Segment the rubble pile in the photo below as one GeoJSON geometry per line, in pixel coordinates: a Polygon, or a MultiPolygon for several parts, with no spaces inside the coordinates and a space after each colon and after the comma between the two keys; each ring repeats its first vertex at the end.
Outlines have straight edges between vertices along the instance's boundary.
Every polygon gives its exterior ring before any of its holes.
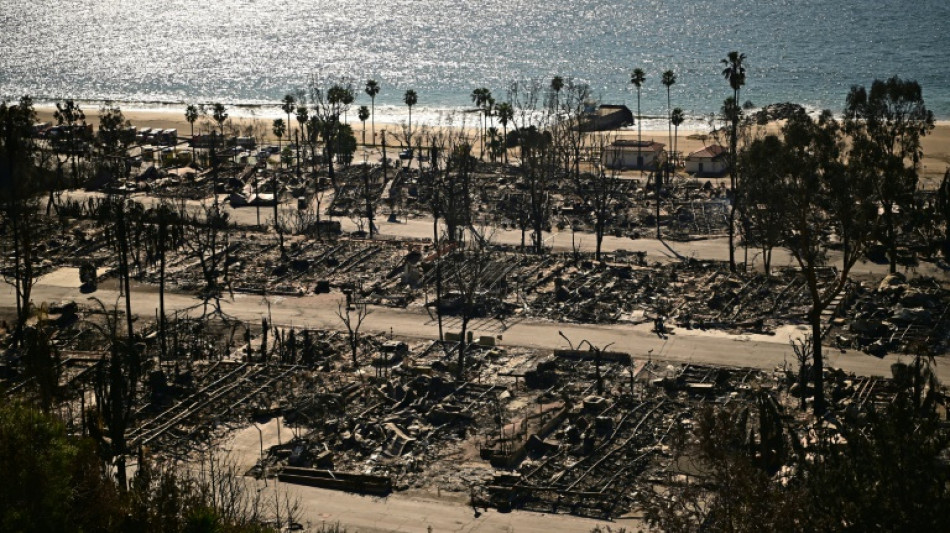
{"type": "Polygon", "coordinates": [[[564,321],[587,323],[607,323],[620,321],[641,322],[650,317],[667,317],[688,328],[713,328],[766,333],[785,321],[804,319],[809,303],[804,279],[792,270],[777,271],[771,277],[757,274],[745,275],[730,273],[724,265],[713,262],[688,261],[657,267],[644,267],[639,259],[626,256],[608,256],[604,262],[585,261],[575,262],[565,261],[550,269],[530,303],[532,315],[564,321]]]}
{"type": "MultiPolygon", "coordinates": [[[[605,254],[603,262],[594,262],[588,255],[564,253],[538,256],[503,250],[494,251],[478,282],[479,290],[487,299],[483,314],[506,318],[524,316],[582,323],[639,323],[655,317],[669,318],[685,328],[711,328],[767,333],[779,324],[804,319],[809,302],[804,280],[793,270],[779,270],[770,275],[729,273],[724,264],[690,260],[664,265],[647,266],[643,254],[622,252],[605,254]]],[[[364,303],[402,307],[428,302],[450,316],[457,311],[458,291],[453,288],[465,275],[466,266],[454,263],[451,248],[435,253],[430,245],[413,241],[346,239],[321,240],[289,237],[284,258],[272,234],[250,231],[233,234],[227,252],[227,281],[231,291],[258,294],[298,295],[333,292],[350,293],[364,303]],[[443,287],[443,301],[435,298],[440,264],[443,287]]],[[[180,290],[199,291],[203,285],[200,261],[182,249],[168,255],[165,283],[180,290]]],[[[158,266],[148,266],[144,280],[158,284],[158,266]]]]}
{"type": "MultiPolygon", "coordinates": [[[[724,187],[682,176],[674,176],[665,186],[660,195],[660,212],[661,224],[669,238],[681,240],[724,235],[727,227],[726,192],[724,187]]],[[[514,167],[480,164],[470,178],[477,201],[473,203],[474,216],[479,220],[492,223],[504,228],[516,229],[524,224],[518,220],[527,199],[514,167]]],[[[615,204],[606,228],[606,233],[619,237],[639,238],[646,232],[656,227],[656,195],[651,184],[653,177],[645,181],[622,177],[615,204]]],[[[430,181],[427,177],[429,170],[424,168],[421,175],[415,170],[395,173],[394,184],[386,189],[394,191],[392,195],[384,193],[371,196],[380,200],[379,212],[397,211],[418,216],[427,214],[430,195],[423,185],[430,181]]],[[[544,184],[551,196],[552,224],[563,230],[569,227],[577,231],[594,231],[594,219],[590,210],[574,191],[571,177],[561,176],[544,184]]]]}
{"type": "Polygon", "coordinates": [[[426,483],[433,468],[445,468],[437,462],[443,460],[454,445],[465,440],[474,429],[490,419],[489,407],[495,399],[505,391],[504,387],[468,382],[460,384],[440,377],[422,374],[414,376],[400,376],[371,390],[352,385],[330,392],[335,399],[329,407],[319,407],[315,404],[286,415],[292,420],[299,416],[318,421],[307,436],[296,443],[302,447],[288,462],[290,466],[322,468],[391,478],[396,488],[422,487],[426,483]],[[313,417],[323,409],[331,409],[318,418],[313,417]]]}
{"type": "MultiPolygon", "coordinates": [[[[493,251],[478,286],[486,301],[482,315],[508,318],[530,317],[582,323],[636,323],[661,318],[687,328],[712,328],[765,334],[782,324],[805,318],[809,301],[804,281],[794,270],[777,270],[771,276],[729,273],[723,263],[689,260],[648,267],[643,253],[616,252],[605,254],[602,262],[596,262],[587,254],[560,253],[538,256],[500,247],[493,251]]],[[[456,313],[459,290],[452,285],[465,276],[465,269],[453,266],[451,245],[447,243],[436,253],[430,243],[410,240],[370,240],[348,237],[317,239],[287,234],[283,253],[273,232],[234,227],[229,232],[218,268],[219,280],[228,291],[292,296],[336,292],[353,294],[360,302],[398,307],[436,305],[446,314],[456,313]],[[438,265],[442,266],[443,298],[440,303],[436,295],[438,265]]],[[[922,308],[909,302],[882,327],[876,316],[859,316],[858,329],[870,329],[870,340],[841,331],[841,345],[875,349],[900,345],[909,346],[918,331],[937,328],[943,308],[922,308]],[[903,329],[874,345],[890,326],[903,329]]],[[[52,231],[42,245],[46,251],[55,249],[75,263],[89,263],[99,268],[100,278],[116,268],[116,254],[110,250],[108,233],[87,219],[81,218],[73,226],[87,228],[80,240],[76,232],[52,231]]],[[[194,247],[184,246],[166,253],[166,285],[173,290],[202,293],[206,284],[203,261],[194,247]]],[[[160,279],[159,262],[148,233],[134,229],[131,259],[133,276],[156,285],[160,279]]],[[[81,214],[81,205],[63,208],[81,214]]],[[[874,310],[874,301],[864,306],[874,310]]]]}
{"type": "Polygon", "coordinates": [[[345,360],[346,344],[342,335],[334,331],[272,328],[265,321],[262,325],[192,320],[181,320],[173,323],[174,334],[168,360],[154,368],[149,375],[147,391],[126,436],[129,445],[143,445],[173,456],[182,457],[192,452],[199,444],[208,443],[229,427],[238,427],[250,419],[269,418],[284,412],[306,400],[312,401],[332,380],[337,387],[357,381],[356,375],[341,373],[349,366],[345,360]]]}
{"type": "MultiPolygon", "coordinates": [[[[256,232],[246,231],[232,236],[228,250],[227,281],[232,291],[257,294],[299,295],[328,292],[346,287],[362,286],[366,295],[377,293],[375,302],[382,303],[391,298],[390,292],[401,290],[400,266],[404,264],[407,248],[412,249],[414,245],[396,241],[368,241],[359,239],[317,240],[294,238],[287,245],[287,256],[283,259],[273,235],[256,232]]],[[[196,291],[201,288],[202,278],[200,262],[188,254],[185,249],[169,255],[166,270],[166,283],[181,290],[196,291]]],[[[145,280],[158,284],[159,272],[157,265],[148,269],[145,280]]]]}
{"type": "Polygon", "coordinates": [[[792,321],[804,320],[810,305],[810,299],[804,278],[792,269],[777,270],[769,276],[755,273],[743,275],[732,273],[723,265],[695,262],[691,262],[680,268],[668,269],[670,293],[666,298],[670,310],[669,315],[684,327],[712,328],[761,333],[769,333],[775,326],[792,321]]]}
{"type": "MultiPolygon", "coordinates": [[[[367,202],[374,206],[379,203],[385,192],[389,191],[393,185],[395,178],[385,181],[382,167],[376,167],[365,165],[360,165],[343,169],[337,173],[337,180],[340,185],[335,189],[328,212],[332,216],[340,216],[361,217],[365,216],[367,202]]],[[[390,172],[390,177],[398,173],[390,172]]]]}
{"type": "Polygon", "coordinates": [[[668,189],[668,195],[661,203],[661,225],[664,221],[662,216],[666,214],[667,233],[669,238],[677,240],[688,240],[697,236],[724,235],[728,229],[727,192],[723,183],[718,187],[714,187],[711,182],[676,176],[668,189]]]}
{"type": "MultiPolygon", "coordinates": [[[[799,400],[793,390],[798,376],[787,370],[768,372],[745,368],[728,368],[697,365],[666,365],[643,361],[630,365],[602,362],[599,369],[589,369],[593,362],[570,363],[558,357],[552,365],[543,365],[556,374],[555,384],[544,383],[544,394],[570,399],[550,424],[535,424],[536,429],[511,438],[492,433],[492,452],[503,452],[510,462],[494,461],[500,469],[483,491],[490,504],[502,510],[518,508],[548,513],[567,513],[596,518],[614,518],[633,509],[638,492],[648,488],[655,479],[664,479],[667,473],[681,470],[670,454],[670,436],[676,431],[690,431],[698,413],[708,405],[719,404],[751,405],[765,400],[784,418],[798,421],[795,431],[804,435],[809,429],[808,413],[794,411],[799,400]],[[569,375],[572,386],[559,390],[569,375]],[[590,385],[585,389],[576,387],[578,382],[590,385]]],[[[826,380],[832,408],[844,416],[856,416],[863,410],[891,400],[897,391],[892,381],[879,378],[860,378],[831,369],[826,380]]],[[[544,408],[540,403],[533,408],[538,411],[544,408]]]]}
{"type": "Polygon", "coordinates": [[[196,371],[175,375],[171,383],[164,381],[161,375],[153,376],[151,387],[153,402],[148,402],[140,413],[139,422],[126,435],[127,442],[133,449],[139,445],[160,448],[165,452],[181,457],[193,450],[196,442],[205,441],[218,424],[244,419],[257,414],[269,412],[276,406],[270,402],[283,395],[282,389],[293,385],[293,377],[300,370],[294,365],[267,365],[233,361],[220,361],[209,365],[199,365],[196,371]],[[159,405],[164,405],[165,395],[172,395],[180,399],[166,409],[154,409],[159,405]]]}
{"type": "Polygon", "coordinates": [[[828,334],[839,346],[860,350],[877,355],[895,352],[902,353],[926,353],[937,355],[946,353],[950,347],[950,292],[935,279],[920,277],[909,280],[901,274],[891,274],[875,286],[865,283],[857,284],[850,298],[850,304],[843,312],[844,317],[836,321],[828,334]]]}
{"type": "MultiPolygon", "coordinates": [[[[673,434],[691,429],[700,411],[711,405],[754,406],[766,402],[801,435],[808,432],[811,420],[805,408],[812,398],[811,385],[802,386],[798,368],[778,368],[773,371],[652,362],[622,352],[570,349],[552,351],[503,348],[475,343],[466,349],[466,371],[458,377],[458,342],[410,341],[378,335],[363,335],[355,364],[345,332],[274,327],[263,319],[260,325],[232,321],[172,317],[167,345],[160,348],[154,323],[141,325],[144,372],[125,433],[128,449],[147,448],[151,454],[178,459],[193,457],[232,429],[277,418],[287,435],[265,453],[251,474],[327,488],[382,495],[401,490],[450,491],[503,510],[514,508],[604,518],[617,517],[633,509],[638,492],[679,468],[669,451],[673,434]]],[[[60,325],[52,338],[63,358],[59,380],[61,407],[70,432],[87,431],[83,411],[95,403],[94,383],[110,356],[100,325],[117,317],[67,303],[50,308],[46,319],[60,325]]],[[[831,412],[844,421],[891,401],[900,385],[888,379],[859,377],[828,368],[825,388],[831,412]]],[[[677,270],[677,284],[691,272],[699,282],[717,286],[715,278],[723,277],[732,295],[746,293],[729,276],[696,266],[677,270]]],[[[4,371],[5,394],[37,394],[39,389],[25,374],[4,371]]],[[[902,288],[904,297],[936,289],[922,282],[902,288]]],[[[777,277],[777,284],[792,284],[794,279],[777,277]]]]}
{"type": "MultiPolygon", "coordinates": [[[[214,186],[213,174],[208,170],[202,171],[189,167],[174,169],[159,170],[154,167],[148,167],[148,172],[140,175],[136,181],[142,184],[142,188],[157,197],[175,200],[181,199],[188,200],[202,200],[211,196],[214,186]]],[[[219,175],[226,179],[239,173],[239,169],[224,167],[219,170],[219,175]]]]}
{"type": "MultiPolygon", "coordinates": [[[[64,215],[59,217],[40,217],[29,222],[34,225],[33,237],[37,240],[30,245],[33,256],[40,259],[33,266],[35,274],[39,276],[63,267],[79,267],[84,260],[99,265],[108,265],[115,258],[108,245],[108,236],[105,231],[98,227],[90,220],[69,221],[64,215]]],[[[0,269],[9,279],[13,279],[15,259],[12,247],[0,255],[0,269]]]]}
{"type": "MultiPolygon", "coordinates": [[[[478,379],[459,382],[450,377],[456,355],[451,348],[445,350],[437,343],[409,345],[404,342],[375,338],[370,362],[376,369],[376,376],[357,379],[339,379],[339,374],[322,374],[320,387],[308,399],[306,394],[300,395],[284,413],[286,422],[303,424],[309,431],[286,449],[292,450],[290,457],[274,458],[271,466],[287,466],[299,469],[314,468],[390,479],[396,489],[429,487],[433,478],[444,477],[446,485],[443,490],[462,490],[456,477],[449,475],[447,458],[462,456],[477,459],[474,442],[479,428],[490,426],[498,403],[510,395],[505,383],[485,383],[478,379]]],[[[488,368],[499,351],[472,351],[468,354],[476,368],[488,368]]],[[[473,470],[486,470],[484,465],[473,470]]],[[[487,479],[487,473],[477,474],[487,479]]]]}

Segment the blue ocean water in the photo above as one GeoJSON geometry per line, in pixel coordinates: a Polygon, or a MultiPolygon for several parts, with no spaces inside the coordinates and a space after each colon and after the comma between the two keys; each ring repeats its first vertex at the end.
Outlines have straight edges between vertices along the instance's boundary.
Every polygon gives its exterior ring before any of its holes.
{"type": "MultiPolygon", "coordinates": [[[[718,61],[733,49],[746,53],[747,84],[740,99],[759,105],[788,101],[840,111],[849,87],[896,75],[921,82],[927,104],[941,118],[950,118],[950,3],[946,0],[564,0],[556,3],[544,0],[359,0],[352,2],[321,0],[83,0],[0,0],[0,96],[11,99],[28,92],[41,102],[65,98],[177,105],[184,102],[272,103],[306,84],[310,75],[381,81],[377,107],[399,113],[403,91],[412,87],[420,95],[418,112],[469,106],[471,89],[486,85],[501,101],[510,82],[559,74],[588,82],[602,102],[636,102],[628,74],[638,66],[649,76],[641,96],[644,115],[666,113],[666,92],[660,81],[661,72],[671,68],[679,78],[672,90],[673,103],[695,118],[716,111],[730,92],[718,61]]],[[[357,104],[370,100],[361,93],[357,104]]]]}

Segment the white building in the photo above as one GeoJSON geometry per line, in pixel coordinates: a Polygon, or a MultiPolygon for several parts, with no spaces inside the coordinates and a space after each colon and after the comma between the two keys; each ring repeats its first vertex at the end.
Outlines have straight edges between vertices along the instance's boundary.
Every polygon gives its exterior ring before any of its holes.
{"type": "Polygon", "coordinates": [[[657,159],[664,150],[664,144],[651,141],[617,140],[606,148],[602,160],[606,167],[612,169],[627,169],[650,170],[655,168],[657,159]]]}
{"type": "Polygon", "coordinates": [[[720,145],[711,145],[691,154],[686,158],[685,165],[685,171],[698,177],[716,177],[721,176],[728,172],[729,168],[728,159],[728,152],[726,148],[720,145]]]}

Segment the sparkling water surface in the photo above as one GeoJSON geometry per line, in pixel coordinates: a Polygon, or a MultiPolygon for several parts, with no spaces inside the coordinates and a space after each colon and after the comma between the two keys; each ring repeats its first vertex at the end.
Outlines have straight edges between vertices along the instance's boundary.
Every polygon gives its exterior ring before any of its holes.
{"type": "MultiPolygon", "coordinates": [[[[509,82],[558,75],[587,81],[601,102],[636,104],[629,78],[631,68],[644,68],[648,78],[641,95],[644,115],[666,114],[666,90],[660,83],[661,72],[671,68],[679,79],[672,89],[672,102],[695,118],[717,111],[730,92],[718,61],[733,49],[746,53],[747,83],[740,100],[760,105],[789,101],[839,111],[850,86],[895,75],[920,81],[929,107],[941,118],[950,118],[950,3],[946,0],[678,0],[656,1],[429,0],[299,1],[277,0],[83,0],[0,0],[0,96],[11,99],[27,92],[40,102],[66,98],[99,101],[107,99],[146,106],[218,101],[234,104],[269,104],[306,85],[311,75],[381,81],[376,111],[394,116],[404,112],[400,97],[410,87],[420,95],[414,118],[446,109],[469,107],[471,89],[485,85],[502,101],[509,82]]],[[[361,90],[356,104],[370,103],[361,90]]]]}

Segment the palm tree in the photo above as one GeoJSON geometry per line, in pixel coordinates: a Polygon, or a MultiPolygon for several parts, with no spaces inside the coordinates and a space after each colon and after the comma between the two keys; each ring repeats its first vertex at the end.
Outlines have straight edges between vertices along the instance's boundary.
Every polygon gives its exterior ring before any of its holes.
{"type": "Polygon", "coordinates": [[[214,120],[218,123],[219,130],[219,134],[223,142],[224,134],[223,129],[223,125],[228,118],[228,114],[226,108],[223,104],[219,103],[214,103],[212,107],[212,116],[214,120]]]}
{"type": "Polygon", "coordinates": [[[510,121],[513,120],[513,108],[509,102],[501,102],[496,108],[496,112],[498,116],[499,120],[503,127],[503,136],[505,164],[508,165],[508,153],[507,130],[507,126],[510,121]]]}
{"type": "Polygon", "coordinates": [[[637,114],[638,136],[638,154],[637,165],[642,172],[642,159],[640,143],[641,143],[642,127],[640,102],[641,98],[641,88],[646,79],[645,73],[641,68],[637,68],[632,71],[630,83],[636,86],[637,92],[637,114]]]}
{"type": "Polygon", "coordinates": [[[362,124],[362,135],[363,145],[366,146],[365,131],[365,122],[370,116],[370,111],[368,107],[363,105],[358,108],[358,117],[362,124]]]}
{"type": "Polygon", "coordinates": [[[732,128],[730,138],[730,178],[733,197],[733,204],[730,212],[728,232],[729,238],[729,248],[730,270],[735,272],[734,241],[734,214],[737,208],[735,202],[738,198],[736,191],[736,176],[735,171],[739,114],[739,96],[741,87],[745,85],[745,69],[743,64],[746,56],[736,51],[731,51],[721,62],[724,66],[722,74],[729,84],[733,91],[733,103],[736,112],[731,113],[732,128]]]}
{"type": "MultiPolygon", "coordinates": [[[[740,105],[740,101],[739,96],[741,87],[745,85],[745,69],[743,64],[746,56],[736,51],[728,52],[727,58],[720,60],[725,67],[722,72],[722,74],[729,84],[733,91],[733,101],[736,107],[740,105]]],[[[737,133],[739,114],[736,113],[732,115],[732,129],[730,141],[730,145],[732,160],[733,164],[736,156],[737,133]]],[[[735,187],[735,176],[733,171],[732,176],[732,186],[735,187]]]]}
{"type": "Polygon", "coordinates": [[[306,105],[301,105],[296,107],[295,113],[295,117],[298,123],[298,129],[302,130],[304,126],[309,120],[309,110],[306,105]]]}
{"type": "Polygon", "coordinates": [[[489,91],[488,97],[484,104],[483,109],[483,127],[487,133],[490,128],[494,126],[493,113],[495,106],[495,100],[489,91]],[[491,121],[491,126],[489,126],[489,121],[491,121]]]}
{"type": "Polygon", "coordinates": [[[374,147],[375,145],[375,98],[378,94],[380,90],[379,84],[374,80],[371,79],[366,82],[365,92],[371,99],[371,109],[372,125],[373,135],[372,137],[374,147]]]}
{"type": "Polygon", "coordinates": [[[672,128],[671,105],[671,86],[675,84],[677,80],[675,74],[672,70],[668,70],[663,73],[661,83],[667,88],[668,106],[668,128],[670,147],[672,149],[673,140],[672,139],[672,128]]]}
{"type": "Polygon", "coordinates": [[[678,127],[685,121],[685,117],[682,109],[678,107],[673,109],[671,116],[670,121],[674,128],[674,136],[673,153],[678,154],[677,148],[678,142],[678,127]]]}
{"type": "Polygon", "coordinates": [[[228,119],[228,115],[227,108],[223,104],[219,103],[214,103],[212,106],[212,116],[214,120],[218,123],[219,128],[219,132],[223,137],[223,126],[224,122],[228,119]]]}
{"type": "Polygon", "coordinates": [[[554,106],[556,111],[559,105],[559,94],[564,86],[564,80],[562,76],[557,75],[552,78],[550,86],[551,90],[554,92],[555,102],[554,106]]]}
{"type": "Polygon", "coordinates": [[[193,104],[189,104],[186,108],[185,113],[185,117],[191,128],[192,146],[192,158],[193,164],[196,160],[195,152],[194,133],[194,124],[197,120],[199,116],[199,112],[197,107],[193,104]]]}
{"type": "MultiPolygon", "coordinates": [[[[470,96],[472,101],[478,109],[484,112],[484,107],[491,95],[490,90],[483,87],[481,88],[477,88],[473,90],[470,96]]],[[[482,155],[484,152],[484,139],[485,131],[484,116],[482,116],[483,125],[480,137],[481,151],[482,155]]]]}
{"type": "MultiPolygon", "coordinates": [[[[309,119],[309,111],[306,105],[300,105],[296,107],[295,113],[295,117],[298,123],[299,140],[298,143],[298,152],[297,165],[298,169],[297,173],[299,178],[300,173],[299,169],[301,160],[300,155],[300,146],[301,142],[309,144],[307,141],[307,135],[304,128],[309,119]]],[[[306,151],[304,151],[304,157],[306,157],[306,151]]]]}
{"type": "Polygon", "coordinates": [[[409,111],[408,126],[408,140],[411,148],[411,111],[413,106],[416,105],[418,99],[416,91],[410,89],[405,92],[403,100],[408,107],[409,111]]]}
{"type": "MultiPolygon", "coordinates": [[[[282,118],[278,118],[273,121],[272,129],[273,133],[278,139],[278,155],[281,151],[281,142],[282,138],[287,131],[286,124],[282,118]]],[[[279,156],[279,165],[283,164],[279,156]]]]}
{"type": "Polygon", "coordinates": [[[725,67],[721,73],[729,83],[734,92],[734,99],[738,104],[739,98],[740,88],[745,85],[745,69],[743,64],[747,56],[736,51],[728,52],[727,58],[720,60],[725,67]]]}
{"type": "Polygon", "coordinates": [[[341,101],[344,107],[344,124],[348,123],[347,122],[347,113],[349,106],[353,103],[355,99],[355,95],[351,87],[347,86],[342,96],[342,100],[341,101]]]}
{"type": "Polygon", "coordinates": [[[294,112],[295,108],[296,100],[294,96],[288,93],[283,97],[281,108],[287,116],[286,126],[288,130],[287,134],[289,140],[292,136],[292,124],[290,116],[294,112]]]}

